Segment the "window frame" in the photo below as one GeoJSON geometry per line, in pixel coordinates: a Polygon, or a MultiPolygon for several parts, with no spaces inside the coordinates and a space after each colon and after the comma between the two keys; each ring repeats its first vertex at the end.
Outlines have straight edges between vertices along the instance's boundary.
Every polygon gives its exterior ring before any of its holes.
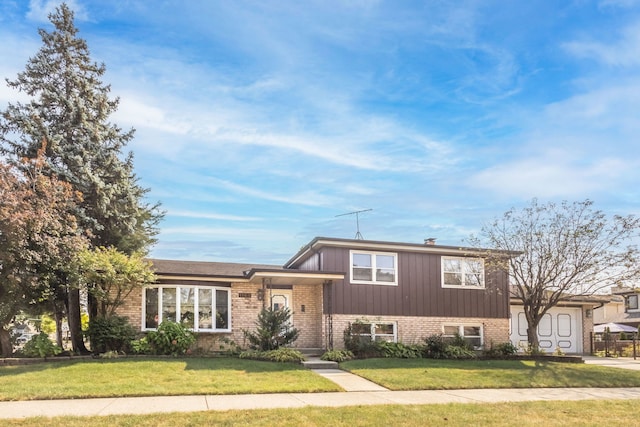
{"type": "Polygon", "coordinates": [[[640,311],[639,300],[638,294],[630,294],[632,295],[627,295],[625,298],[625,307],[627,312],[633,312],[640,311]],[[632,296],[635,301],[635,307],[632,307],[631,302],[632,296]]]}
{"type": "Polygon", "coordinates": [[[441,267],[441,284],[442,288],[467,289],[486,289],[486,284],[485,276],[486,274],[484,258],[474,257],[444,256],[442,256],[440,265],[441,267]],[[466,280],[466,275],[469,274],[465,269],[465,265],[471,262],[480,262],[481,266],[481,273],[480,278],[481,284],[480,286],[469,284],[465,284],[466,280]],[[445,284],[445,273],[454,273],[462,275],[462,284],[460,285],[445,284]],[[461,262],[461,271],[446,271],[444,266],[446,260],[457,260],[461,262]]]}
{"type": "Polygon", "coordinates": [[[473,346],[475,350],[482,349],[484,345],[484,338],[483,340],[484,333],[484,329],[482,324],[468,323],[446,323],[442,325],[442,336],[445,338],[454,338],[456,334],[446,334],[445,329],[447,327],[456,327],[458,330],[458,334],[463,338],[479,338],[481,343],[477,346],[473,346]],[[479,328],[479,335],[471,335],[465,336],[464,331],[464,327],[470,327],[479,328]]]}
{"type": "Polygon", "coordinates": [[[389,321],[356,321],[351,323],[352,327],[354,324],[361,325],[369,325],[370,333],[353,333],[353,328],[351,335],[355,336],[364,337],[370,337],[371,341],[377,341],[376,337],[385,338],[392,338],[392,341],[384,340],[384,341],[397,343],[398,335],[398,327],[397,322],[389,321]],[[377,334],[376,331],[378,325],[383,326],[387,326],[391,325],[393,329],[393,334],[387,334],[381,333],[377,334]]]}
{"type": "Polygon", "coordinates": [[[398,286],[398,254],[393,252],[384,252],[360,250],[350,250],[349,262],[350,264],[350,283],[355,284],[364,284],[390,286],[398,286]],[[371,257],[371,276],[372,280],[362,280],[354,278],[354,255],[367,255],[371,257]],[[386,256],[394,258],[393,259],[394,282],[388,281],[378,280],[377,256],[386,256]]]}
{"type": "Polygon", "coordinates": [[[183,314],[181,308],[181,289],[190,289],[193,293],[193,319],[192,326],[187,328],[193,332],[206,333],[223,333],[232,331],[231,320],[231,288],[227,287],[213,286],[181,285],[163,284],[161,285],[151,285],[143,288],[142,297],[142,316],[141,331],[153,331],[157,330],[157,326],[154,328],[147,327],[147,291],[153,289],[157,290],[156,294],[157,302],[156,306],[157,318],[156,324],[159,325],[163,320],[163,289],[173,289],[176,295],[175,302],[175,321],[179,321],[183,314]],[[200,306],[199,302],[200,290],[210,290],[212,301],[208,304],[211,304],[212,314],[211,328],[201,328],[199,325],[200,306]],[[226,306],[227,314],[227,328],[216,328],[217,298],[217,291],[224,291],[227,295],[227,302],[226,306]]]}

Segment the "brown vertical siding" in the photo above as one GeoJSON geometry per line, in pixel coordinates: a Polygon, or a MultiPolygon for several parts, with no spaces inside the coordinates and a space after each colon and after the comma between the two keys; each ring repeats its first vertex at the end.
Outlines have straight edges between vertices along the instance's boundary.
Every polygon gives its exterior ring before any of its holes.
{"type": "Polygon", "coordinates": [[[346,273],[345,281],[335,281],[331,295],[334,314],[355,314],[365,316],[399,315],[410,316],[419,316],[509,318],[509,305],[506,272],[487,273],[485,289],[463,289],[441,288],[441,256],[436,254],[412,252],[398,252],[398,286],[350,284],[349,249],[324,246],[321,250],[323,262],[322,271],[342,271],[346,273]]]}
{"type": "Polygon", "coordinates": [[[299,270],[312,271],[318,271],[322,269],[320,259],[320,255],[316,253],[314,253],[314,254],[303,262],[298,268],[299,270]]]}

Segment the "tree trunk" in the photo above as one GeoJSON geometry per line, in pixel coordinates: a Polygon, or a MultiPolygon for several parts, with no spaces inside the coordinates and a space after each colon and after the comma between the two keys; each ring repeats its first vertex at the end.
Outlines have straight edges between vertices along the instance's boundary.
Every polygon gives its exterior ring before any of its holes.
{"type": "Polygon", "coordinates": [[[537,330],[539,322],[528,322],[527,330],[527,334],[529,347],[531,351],[537,351],[539,348],[539,340],[537,330]]]}
{"type": "Polygon", "coordinates": [[[54,315],[55,319],[56,331],[56,341],[57,345],[61,348],[64,348],[63,344],[62,333],[62,319],[63,315],[60,311],[56,309],[54,315]]]}
{"type": "Polygon", "coordinates": [[[67,302],[67,318],[69,326],[70,337],[72,345],[73,352],[77,354],[89,354],[84,342],[81,326],[80,301],[80,293],[79,289],[69,288],[67,302]]]}
{"type": "Polygon", "coordinates": [[[0,354],[4,357],[11,357],[13,354],[13,349],[11,344],[10,335],[10,331],[0,326],[0,354]]]}

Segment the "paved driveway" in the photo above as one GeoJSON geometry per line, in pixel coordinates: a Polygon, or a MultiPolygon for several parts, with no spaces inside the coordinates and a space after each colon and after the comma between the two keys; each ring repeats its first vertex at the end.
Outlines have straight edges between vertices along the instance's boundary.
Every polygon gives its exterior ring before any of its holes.
{"type": "Polygon", "coordinates": [[[590,364],[610,367],[633,370],[640,370],[640,358],[635,360],[631,357],[625,357],[613,358],[589,356],[583,356],[583,360],[584,360],[586,364],[590,364]]]}

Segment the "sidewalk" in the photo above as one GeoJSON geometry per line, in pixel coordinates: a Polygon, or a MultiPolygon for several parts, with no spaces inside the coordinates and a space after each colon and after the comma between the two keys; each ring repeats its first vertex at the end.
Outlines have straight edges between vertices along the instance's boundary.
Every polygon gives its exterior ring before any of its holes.
{"type": "Polygon", "coordinates": [[[67,415],[84,416],[127,414],[142,414],[176,412],[240,410],[284,408],[298,408],[306,406],[334,407],[364,405],[416,404],[469,403],[511,402],[545,400],[630,399],[640,399],[640,387],[606,389],[586,388],[506,389],[411,391],[398,391],[310,393],[299,393],[205,396],[177,396],[59,400],[0,402],[0,418],[22,418],[40,416],[51,417],[67,415]]]}
{"type": "MultiPolygon", "coordinates": [[[[149,397],[109,398],[0,402],[0,419],[33,417],[38,416],[52,417],[65,415],[86,416],[180,412],[264,409],[279,408],[298,408],[306,406],[334,407],[364,405],[468,403],[484,403],[530,401],[607,399],[640,399],[640,388],[547,388],[525,389],[478,389],[454,390],[389,391],[383,387],[357,376],[338,369],[315,369],[314,371],[340,385],[346,392],[230,395],[169,396],[149,397]]],[[[628,369],[640,369],[640,361],[629,358],[610,359],[584,356],[585,363],[628,369]]]]}

